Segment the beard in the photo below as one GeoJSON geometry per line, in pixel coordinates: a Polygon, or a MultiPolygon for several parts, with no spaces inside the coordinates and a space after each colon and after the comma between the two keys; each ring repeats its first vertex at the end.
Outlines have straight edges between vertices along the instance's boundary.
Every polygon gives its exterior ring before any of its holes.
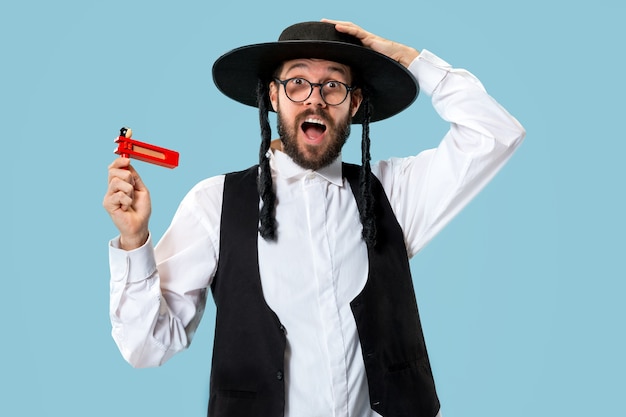
{"type": "Polygon", "coordinates": [[[280,110],[277,115],[277,128],[283,147],[283,152],[292,158],[292,160],[305,169],[317,170],[329,165],[337,159],[350,134],[351,128],[351,122],[349,113],[344,119],[340,120],[336,123],[328,118],[324,112],[318,109],[305,112],[299,115],[290,126],[282,118],[280,110]],[[302,143],[302,148],[298,145],[297,136],[305,119],[310,116],[314,116],[323,120],[326,125],[326,130],[330,136],[326,138],[327,146],[323,147],[302,143]]]}

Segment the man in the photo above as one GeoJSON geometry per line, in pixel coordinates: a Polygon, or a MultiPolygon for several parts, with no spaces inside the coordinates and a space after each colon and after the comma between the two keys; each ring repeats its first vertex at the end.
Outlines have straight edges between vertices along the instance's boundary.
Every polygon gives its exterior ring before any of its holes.
{"type": "Polygon", "coordinates": [[[242,103],[259,107],[262,137],[259,165],[245,171],[206,179],[193,188],[182,202],[168,230],[154,250],[148,227],[150,204],[149,192],[127,158],[116,159],[109,168],[109,186],[103,203],[121,234],[110,243],[111,289],[111,316],[114,338],[126,360],[136,367],[158,366],[189,345],[203,312],[209,287],[217,307],[209,407],[209,416],[436,416],[440,408],[422,334],[408,262],[495,175],[523,139],[525,129],[486,93],[478,80],[467,71],[454,69],[435,55],[383,39],[349,22],[325,21],[296,24],[284,30],[279,41],[235,49],[216,61],[212,76],[221,92],[242,103]],[[452,125],[438,148],[407,158],[384,161],[369,166],[369,122],[391,117],[410,105],[420,90],[430,96],[437,112],[452,125]],[[361,167],[341,163],[341,150],[353,123],[363,124],[361,167]],[[277,111],[279,140],[272,141],[267,112],[277,111]]]}

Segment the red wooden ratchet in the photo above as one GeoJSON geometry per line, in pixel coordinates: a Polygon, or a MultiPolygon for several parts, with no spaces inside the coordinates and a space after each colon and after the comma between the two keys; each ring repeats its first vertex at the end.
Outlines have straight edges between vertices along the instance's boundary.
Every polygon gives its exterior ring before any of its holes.
{"type": "Polygon", "coordinates": [[[170,168],[174,168],[178,166],[179,156],[178,152],[146,143],[131,139],[132,133],[132,129],[124,127],[120,129],[120,136],[114,140],[118,145],[114,152],[122,157],[131,158],[158,165],[170,168]]]}

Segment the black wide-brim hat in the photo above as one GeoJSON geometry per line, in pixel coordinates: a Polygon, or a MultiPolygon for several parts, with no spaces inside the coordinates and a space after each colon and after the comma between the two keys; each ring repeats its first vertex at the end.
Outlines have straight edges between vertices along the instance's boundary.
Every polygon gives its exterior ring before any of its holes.
{"type": "MultiPolygon", "coordinates": [[[[259,79],[265,82],[271,81],[275,70],[284,61],[303,58],[314,58],[337,62],[349,66],[360,82],[359,87],[365,87],[369,94],[372,111],[370,121],[374,122],[388,118],[404,110],[415,100],[419,92],[419,86],[412,74],[402,65],[384,55],[363,46],[359,39],[350,35],[336,31],[334,24],[322,22],[305,22],[290,26],[283,31],[277,42],[255,44],[234,49],[217,59],[213,66],[213,79],[218,89],[227,96],[241,103],[251,106],[257,107],[257,87],[259,79]]],[[[362,107],[353,118],[352,123],[361,123],[363,119],[362,107]]]]}

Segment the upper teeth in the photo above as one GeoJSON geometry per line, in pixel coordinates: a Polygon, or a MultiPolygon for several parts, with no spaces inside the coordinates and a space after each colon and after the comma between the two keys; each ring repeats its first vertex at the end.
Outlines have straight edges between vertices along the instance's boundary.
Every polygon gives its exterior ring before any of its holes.
{"type": "Polygon", "coordinates": [[[308,118],[304,121],[307,123],[309,123],[318,124],[324,126],[324,122],[322,120],[314,118],[308,118]]]}

